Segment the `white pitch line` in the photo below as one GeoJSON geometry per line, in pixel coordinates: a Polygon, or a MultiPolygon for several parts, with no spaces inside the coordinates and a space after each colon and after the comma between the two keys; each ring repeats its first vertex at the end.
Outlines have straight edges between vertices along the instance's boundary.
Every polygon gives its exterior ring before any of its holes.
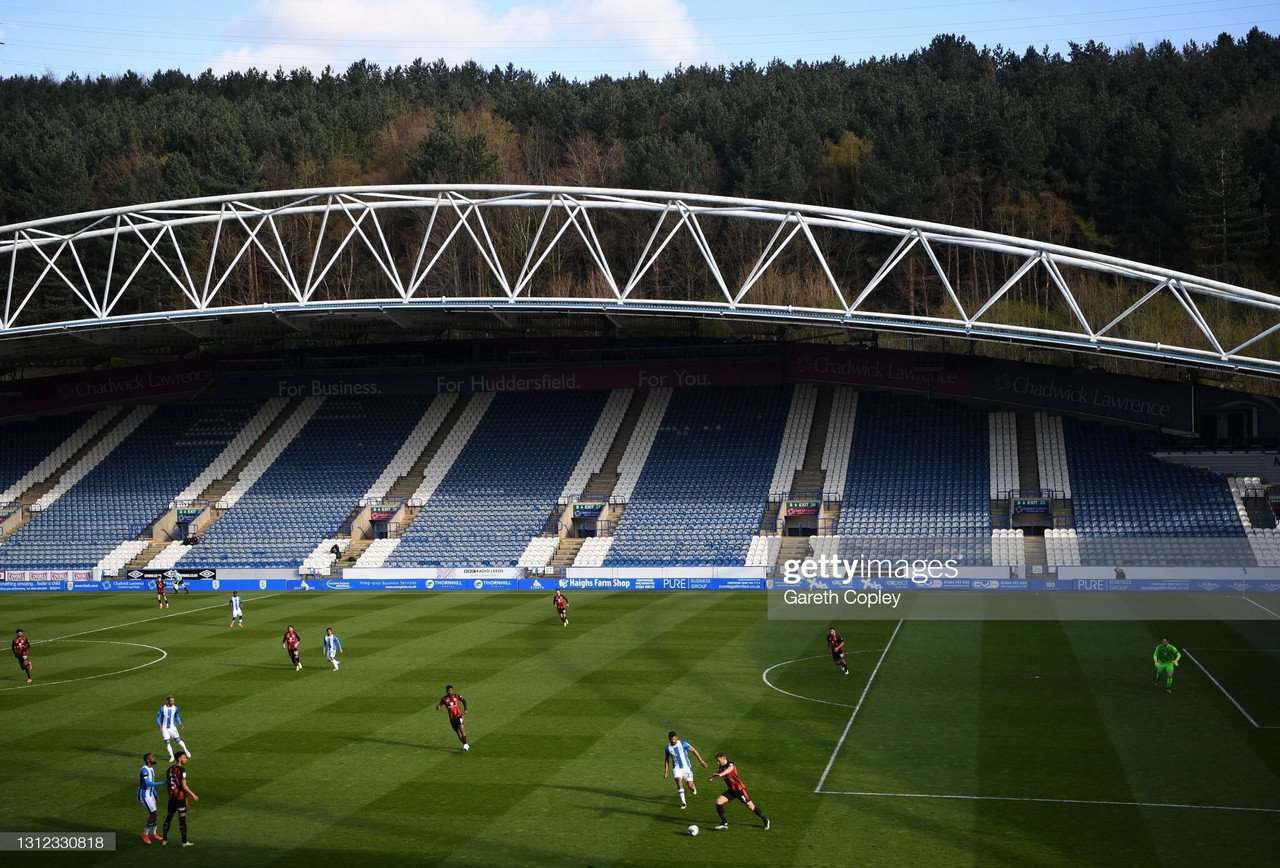
{"type": "MultiPolygon", "coordinates": [[[[778,687],[768,680],[768,674],[776,668],[795,663],[824,658],[829,655],[816,655],[808,657],[799,658],[774,664],[762,672],[762,679],[767,686],[778,692],[801,700],[847,708],[854,708],[852,705],[824,700],[793,693],[778,687]]],[[[849,651],[845,654],[860,654],[875,653],[882,649],[862,650],[849,651]]]]}
{"type": "Polygon", "coordinates": [[[881,654],[857,702],[822,774],[814,792],[819,793],[849,732],[852,725],[858,714],[880,668],[904,621],[900,620],[896,626],[881,654]]]}
{"type": "Polygon", "coordinates": [[[85,643],[123,645],[146,648],[160,653],[159,657],[143,664],[128,668],[111,672],[54,681],[36,681],[31,684],[24,684],[19,686],[0,688],[0,692],[15,690],[25,690],[35,687],[52,686],[56,685],[103,678],[127,673],[151,666],[162,661],[167,658],[167,651],[161,648],[143,643],[103,640],[69,639],[51,640],[46,641],[76,641],[85,643]]]}
{"type": "MultiPolygon", "coordinates": [[[[97,628],[63,636],[31,641],[32,645],[47,642],[63,640],[105,631],[168,618],[190,613],[204,611],[217,608],[226,608],[228,604],[224,601],[223,603],[191,609],[186,609],[166,614],[124,623],[97,628]]],[[[280,595],[286,592],[276,592],[257,597],[244,599],[250,602],[280,595]]]]}
{"type": "Polygon", "coordinates": [[[1253,717],[1197,659],[1190,649],[1184,648],[1184,652],[1234,706],[1250,723],[1256,729],[1280,729],[1280,726],[1268,726],[1260,725],[1253,717]]]}
{"type": "Polygon", "coordinates": [[[893,798],[975,801],[993,801],[1104,806],[1115,806],[1153,808],[1163,808],[1280,814],[1280,808],[1210,805],[1109,800],[1066,799],[1056,798],[913,793],[825,791],[824,791],[822,795],[893,798]]]}
{"type": "Polygon", "coordinates": [[[1244,595],[1241,595],[1243,599],[1261,609],[1267,612],[1277,619],[1280,619],[1280,614],[1279,614],[1267,607],[1244,595]]]}

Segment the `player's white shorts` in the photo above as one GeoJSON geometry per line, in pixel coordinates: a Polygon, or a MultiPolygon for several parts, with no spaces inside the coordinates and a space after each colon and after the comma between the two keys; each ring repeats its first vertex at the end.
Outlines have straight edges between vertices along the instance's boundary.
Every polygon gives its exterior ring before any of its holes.
{"type": "Polygon", "coordinates": [[[155,812],[157,809],[157,803],[154,788],[150,787],[144,789],[139,791],[138,798],[143,807],[149,812],[155,812]]]}
{"type": "Polygon", "coordinates": [[[180,736],[177,727],[161,727],[162,735],[162,739],[166,741],[173,740],[180,740],[180,736]]]}
{"type": "Polygon", "coordinates": [[[673,777],[676,781],[683,779],[692,785],[694,782],[693,771],[691,767],[687,767],[685,768],[673,768],[673,777]]]}
{"type": "Polygon", "coordinates": [[[241,610],[235,609],[237,610],[232,610],[231,617],[234,619],[243,619],[243,614],[241,610]]]}
{"type": "Polygon", "coordinates": [[[331,650],[325,652],[326,658],[331,662],[335,660],[337,653],[338,652],[331,650]]]}

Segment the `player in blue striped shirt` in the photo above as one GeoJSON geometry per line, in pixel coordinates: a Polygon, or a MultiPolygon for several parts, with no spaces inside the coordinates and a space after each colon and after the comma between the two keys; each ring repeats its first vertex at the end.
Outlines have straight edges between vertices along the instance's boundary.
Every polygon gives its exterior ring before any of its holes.
{"type": "Polygon", "coordinates": [[[341,653],[343,649],[340,640],[334,633],[332,628],[327,628],[323,641],[324,654],[332,665],[334,671],[338,671],[340,667],[340,663],[336,656],[341,653]]]}
{"type": "Polygon", "coordinates": [[[150,845],[153,840],[163,840],[157,830],[157,806],[155,788],[164,786],[166,782],[155,780],[154,769],[158,758],[152,753],[147,753],[144,757],[144,763],[139,771],[138,790],[137,797],[149,814],[141,837],[144,843],[150,845]]]}
{"type": "Polygon", "coordinates": [[[663,774],[664,780],[670,770],[675,780],[682,809],[687,807],[685,792],[686,781],[693,795],[697,794],[693,773],[689,757],[690,753],[698,760],[704,769],[708,767],[698,751],[689,743],[680,739],[675,731],[669,731],[668,742],[664,749],[663,774]]]}
{"type": "Polygon", "coordinates": [[[169,695],[166,700],[166,704],[160,707],[156,717],[156,723],[159,728],[171,761],[174,761],[175,754],[170,742],[176,741],[181,751],[191,758],[191,753],[179,734],[179,730],[183,728],[183,722],[173,695],[169,695]]]}

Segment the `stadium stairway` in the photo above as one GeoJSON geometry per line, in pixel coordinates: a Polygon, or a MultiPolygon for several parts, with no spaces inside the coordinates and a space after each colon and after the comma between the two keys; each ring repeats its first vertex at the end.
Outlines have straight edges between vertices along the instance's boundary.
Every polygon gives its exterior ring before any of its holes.
{"type": "Polygon", "coordinates": [[[796,471],[790,493],[794,497],[823,491],[827,474],[822,465],[830,423],[833,398],[833,390],[829,387],[818,387],[803,461],[800,469],[796,471]]]}
{"type": "Polygon", "coordinates": [[[1028,411],[1016,413],[1018,474],[1020,488],[1033,489],[1041,487],[1034,414],[1028,411]]]}
{"type": "MultiPolygon", "coordinates": [[[[205,485],[193,501],[217,505],[239,481],[244,470],[258,458],[286,424],[301,412],[308,417],[317,405],[295,399],[276,403],[269,402],[259,412],[271,416],[260,434],[245,447],[242,455],[234,461],[228,470],[205,485]]],[[[181,541],[159,542],[159,547],[150,546],[129,562],[129,568],[170,568],[191,551],[193,547],[181,545],[181,541]]],[[[201,539],[227,510],[211,506],[202,515],[194,534],[197,539],[201,539]]],[[[300,428],[306,422],[299,417],[292,423],[300,428]]]]}
{"type": "Polygon", "coordinates": [[[61,444],[50,452],[41,462],[8,490],[0,502],[15,501],[23,506],[8,524],[4,537],[12,536],[33,518],[32,506],[40,501],[61,484],[64,477],[107,437],[118,428],[126,417],[122,407],[115,406],[100,410],[87,420],[61,444]]]}
{"type": "Polygon", "coordinates": [[[790,560],[803,560],[811,556],[811,537],[782,537],[775,565],[780,566],[790,560]]]}
{"type": "MultiPolygon", "coordinates": [[[[634,395],[600,471],[588,480],[583,496],[599,497],[603,500],[620,502],[610,504],[610,527],[615,531],[644,468],[672,397],[672,388],[660,388],[634,395]]],[[[607,535],[583,544],[572,564],[576,566],[601,566],[613,543],[613,535],[607,535]]]]}
{"type": "Polygon", "coordinates": [[[586,539],[582,538],[565,537],[560,540],[559,544],[546,565],[553,567],[564,567],[573,565],[586,539]]]}
{"type": "Polygon", "coordinates": [[[1044,534],[1026,534],[1023,539],[1025,558],[1025,564],[1030,565],[1048,566],[1046,542],[1044,534]]]}
{"type": "Polygon", "coordinates": [[[579,499],[585,501],[607,502],[613,493],[619,478],[619,466],[630,442],[645,404],[646,393],[634,391],[601,467],[588,478],[579,499]]]}
{"type": "MultiPolygon", "coordinates": [[[[460,419],[472,407],[472,412],[468,414],[469,420],[474,419],[462,442],[457,445],[449,462],[450,466],[458,455],[483,415],[483,410],[472,406],[484,397],[476,393],[456,400],[430,440],[408,471],[394,482],[388,490],[386,499],[393,501],[403,499],[406,504],[398,515],[399,531],[401,535],[416,520],[422,509],[410,501],[422,485],[428,468],[454,433],[460,419]]],[[[441,476],[448,471],[447,465],[441,472],[441,476]]]]}
{"type": "Polygon", "coordinates": [[[118,423],[122,407],[114,406],[100,410],[86,420],[62,442],[0,495],[0,502],[6,503],[18,501],[28,506],[55,486],[65,472],[77,462],[93,447],[99,436],[118,423]]]}
{"type": "Polygon", "coordinates": [[[258,437],[249,446],[241,457],[221,476],[208,484],[195,499],[215,503],[224,497],[239,478],[241,473],[253,460],[283,425],[301,407],[301,400],[290,400],[275,416],[258,437]]]}

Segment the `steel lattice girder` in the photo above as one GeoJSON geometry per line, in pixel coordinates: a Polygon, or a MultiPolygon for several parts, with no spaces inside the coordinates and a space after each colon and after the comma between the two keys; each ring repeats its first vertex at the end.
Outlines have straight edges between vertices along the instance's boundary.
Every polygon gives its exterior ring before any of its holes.
{"type": "Polygon", "coordinates": [[[651,191],[558,187],[426,185],[394,187],[353,187],[261,192],[141,205],[0,226],[0,280],[5,281],[0,338],[99,328],[105,325],[182,321],[214,315],[408,309],[517,313],[523,311],[702,317],[896,331],[1023,343],[1274,376],[1280,375],[1280,360],[1247,355],[1246,350],[1280,331],[1280,298],[1246,288],[1110,256],[998,234],[869,213],[776,202],[651,191]],[[868,310],[866,304],[913,252],[924,258],[954,309],[954,317],[868,310]],[[714,301],[636,297],[636,287],[682,233],[708,267],[714,301]],[[826,307],[753,302],[752,293],[786,249],[796,246],[809,249],[831,294],[826,307]],[[841,286],[813,230],[860,233],[896,241],[896,247],[863,286],[841,286]],[[1070,312],[1071,328],[1053,329],[999,321],[989,316],[1018,283],[1033,272],[1047,280],[1070,312]],[[533,292],[536,273],[568,238],[582,247],[608,293],[595,297],[540,297],[533,292]],[[982,302],[968,312],[937,255],[951,246],[1010,257],[1019,264],[1001,285],[981,290],[982,302]],[[709,218],[764,222],[775,228],[742,281],[728,279],[703,225],[709,218]],[[1171,297],[1203,336],[1209,349],[1115,336],[1112,332],[1142,307],[1171,297]],[[1137,287],[1141,296],[1105,325],[1091,324],[1062,268],[1089,271],[1137,287]],[[448,249],[463,247],[501,290],[501,296],[424,295],[423,285],[448,249]],[[650,216],[654,224],[639,257],[626,275],[615,272],[596,226],[618,214],[650,216]],[[517,274],[504,267],[486,217],[503,209],[533,209],[537,226],[517,274]],[[287,300],[250,306],[218,303],[229,277],[248,255],[287,291],[287,300]],[[357,251],[371,257],[386,281],[362,288],[361,298],[336,300],[315,297],[341,257],[357,251]],[[1197,302],[1224,301],[1234,310],[1251,309],[1260,325],[1245,340],[1223,341],[1197,302]],[[23,319],[34,297],[39,293],[66,293],[83,307],[84,315],[47,323],[23,319]],[[407,209],[419,212],[419,237],[399,263],[381,218],[407,209]],[[148,310],[155,287],[134,282],[149,261],[180,291],[185,306],[148,310]],[[290,221],[318,221],[320,230],[301,242],[286,230],[290,221]],[[85,267],[89,246],[110,250],[104,267],[85,267]],[[206,242],[199,251],[179,233],[201,226],[206,242]],[[341,239],[324,252],[331,227],[341,239]],[[135,311],[116,312],[126,297],[135,311]]]}

